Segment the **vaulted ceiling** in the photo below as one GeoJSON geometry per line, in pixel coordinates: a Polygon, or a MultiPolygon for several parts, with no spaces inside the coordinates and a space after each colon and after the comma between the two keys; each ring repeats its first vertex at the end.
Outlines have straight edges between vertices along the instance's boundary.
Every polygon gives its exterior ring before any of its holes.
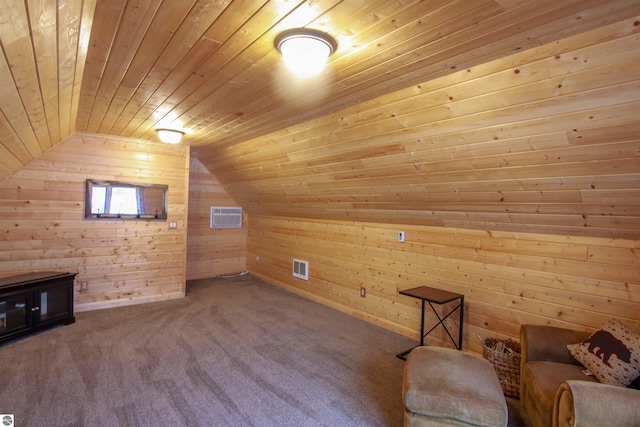
{"type": "Polygon", "coordinates": [[[154,128],[176,126],[187,130],[186,143],[204,152],[229,147],[313,119],[452,73],[640,15],[639,0],[432,0],[428,1],[338,0],[3,0],[0,16],[0,112],[0,179],[4,178],[74,132],[98,133],[158,141],[154,128]],[[330,33],[339,43],[323,76],[309,81],[295,81],[285,70],[272,42],[279,32],[292,27],[310,27],[330,33]]]}
{"type": "Polygon", "coordinates": [[[0,106],[1,176],[7,175],[65,137],[74,130],[156,140],[155,127],[175,125],[189,130],[188,145],[230,145],[445,74],[622,19],[639,10],[638,1],[536,0],[434,0],[430,1],[342,0],[306,1],[212,0],[5,0],[0,15],[0,36],[3,54],[0,58],[0,106]],[[273,46],[274,37],[284,29],[304,26],[323,30],[334,36],[340,44],[323,79],[298,84],[283,69],[280,56],[273,46]],[[311,108],[300,109],[292,97],[317,97],[324,100],[311,108]]]}

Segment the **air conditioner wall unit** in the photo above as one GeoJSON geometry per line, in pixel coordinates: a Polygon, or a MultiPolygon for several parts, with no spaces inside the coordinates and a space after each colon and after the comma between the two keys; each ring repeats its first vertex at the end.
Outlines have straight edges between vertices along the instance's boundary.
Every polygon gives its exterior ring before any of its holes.
{"type": "Polygon", "coordinates": [[[242,208],[236,207],[211,207],[210,218],[210,227],[218,229],[223,228],[242,228],[242,208]]]}

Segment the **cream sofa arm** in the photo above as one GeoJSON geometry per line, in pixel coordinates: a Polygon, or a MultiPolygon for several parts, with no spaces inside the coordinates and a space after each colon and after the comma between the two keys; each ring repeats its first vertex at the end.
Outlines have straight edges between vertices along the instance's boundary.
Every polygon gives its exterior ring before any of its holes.
{"type": "Polygon", "coordinates": [[[640,420],[640,391],[633,389],[593,382],[569,380],[561,383],[556,394],[553,415],[553,427],[572,427],[576,426],[583,427],[609,426],[624,427],[638,427],[640,420]]]}

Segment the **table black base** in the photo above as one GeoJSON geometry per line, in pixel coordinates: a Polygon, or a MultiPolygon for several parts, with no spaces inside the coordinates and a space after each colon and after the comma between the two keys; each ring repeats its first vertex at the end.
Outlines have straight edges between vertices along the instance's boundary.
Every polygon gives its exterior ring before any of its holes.
{"type": "Polygon", "coordinates": [[[422,286],[417,288],[401,291],[398,293],[420,299],[421,301],[421,319],[420,344],[395,355],[399,358],[406,361],[408,355],[414,348],[424,345],[424,338],[441,324],[453,344],[458,350],[462,349],[463,326],[464,310],[464,295],[454,293],[442,290],[422,286]],[[445,325],[444,321],[452,315],[452,314],[458,310],[459,317],[458,340],[455,340],[445,325]],[[425,308],[427,301],[438,321],[430,330],[425,333],[424,329],[425,315],[425,308]],[[454,301],[458,301],[458,304],[443,317],[440,316],[433,305],[434,303],[440,305],[454,301]]]}
{"type": "Polygon", "coordinates": [[[396,357],[404,361],[406,361],[408,354],[414,349],[420,346],[418,345],[410,348],[409,349],[397,354],[396,357]]]}

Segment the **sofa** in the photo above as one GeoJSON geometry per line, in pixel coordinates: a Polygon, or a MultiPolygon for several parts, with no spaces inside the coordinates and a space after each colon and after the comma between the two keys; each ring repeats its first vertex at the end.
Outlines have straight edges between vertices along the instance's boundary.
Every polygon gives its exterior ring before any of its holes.
{"type": "MultiPolygon", "coordinates": [[[[578,362],[572,353],[579,356],[578,351],[589,352],[597,363],[601,359],[606,363],[611,361],[602,352],[602,348],[588,341],[598,334],[556,327],[536,325],[522,325],[520,334],[521,354],[520,385],[520,400],[533,427],[566,426],[636,426],[640,426],[640,390],[624,386],[601,383],[595,376],[585,374],[585,366],[578,362]]],[[[631,376],[638,375],[633,369],[637,369],[640,356],[637,350],[630,357],[620,356],[637,365],[631,367],[631,376]]],[[[633,334],[640,332],[640,322],[634,329],[633,334]]],[[[630,385],[637,386],[638,378],[630,385]]]]}

